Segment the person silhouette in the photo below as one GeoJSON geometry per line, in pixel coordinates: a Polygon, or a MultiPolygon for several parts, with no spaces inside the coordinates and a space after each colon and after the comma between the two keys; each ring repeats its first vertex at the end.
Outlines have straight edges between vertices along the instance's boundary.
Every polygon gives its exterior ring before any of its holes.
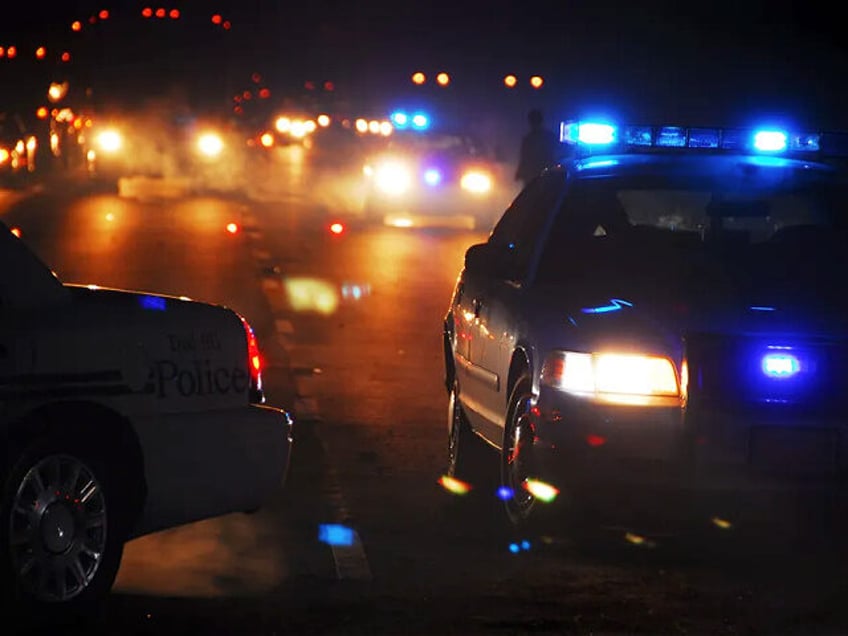
{"type": "Polygon", "coordinates": [[[529,110],[527,118],[531,130],[522,139],[518,166],[514,178],[525,186],[546,168],[556,163],[560,144],[558,137],[554,132],[544,127],[543,113],[537,109],[529,110]]]}

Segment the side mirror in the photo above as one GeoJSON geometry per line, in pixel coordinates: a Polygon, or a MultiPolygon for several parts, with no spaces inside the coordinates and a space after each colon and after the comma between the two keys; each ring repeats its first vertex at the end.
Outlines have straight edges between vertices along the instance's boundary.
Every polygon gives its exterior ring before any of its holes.
{"type": "Polygon", "coordinates": [[[465,253],[465,269],[472,273],[496,278],[508,278],[512,269],[511,265],[513,252],[504,246],[488,243],[474,244],[465,253]]]}

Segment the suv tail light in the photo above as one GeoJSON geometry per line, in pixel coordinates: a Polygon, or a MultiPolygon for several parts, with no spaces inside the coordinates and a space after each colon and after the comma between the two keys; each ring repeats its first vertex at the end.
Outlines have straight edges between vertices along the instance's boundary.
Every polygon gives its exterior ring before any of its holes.
{"type": "Polygon", "coordinates": [[[263,362],[257,339],[252,328],[245,318],[240,316],[245,331],[247,347],[248,361],[248,368],[250,376],[250,399],[251,403],[257,403],[261,404],[265,402],[261,373],[262,372],[263,362]]]}

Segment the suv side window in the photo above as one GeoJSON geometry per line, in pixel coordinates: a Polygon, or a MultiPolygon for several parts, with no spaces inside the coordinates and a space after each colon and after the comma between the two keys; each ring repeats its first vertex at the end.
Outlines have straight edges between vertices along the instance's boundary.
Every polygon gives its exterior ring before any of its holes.
{"type": "Polygon", "coordinates": [[[551,211],[560,198],[565,186],[564,175],[560,172],[545,173],[533,181],[519,194],[495,226],[489,239],[490,244],[508,247],[512,253],[510,280],[524,280],[532,263],[551,211]]]}

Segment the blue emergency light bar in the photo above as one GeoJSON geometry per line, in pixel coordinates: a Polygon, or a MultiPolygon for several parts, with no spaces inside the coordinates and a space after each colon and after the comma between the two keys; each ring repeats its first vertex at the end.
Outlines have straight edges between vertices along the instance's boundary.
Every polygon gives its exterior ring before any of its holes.
{"type": "Polygon", "coordinates": [[[408,113],[404,111],[396,111],[391,114],[390,119],[395,128],[401,130],[409,128],[416,130],[426,130],[430,125],[430,117],[426,114],[422,112],[408,113]]]}
{"type": "Polygon", "coordinates": [[[769,155],[800,154],[807,156],[815,153],[848,156],[848,135],[790,131],[773,128],[749,129],[667,126],[619,126],[607,122],[585,121],[567,121],[560,124],[560,142],[577,147],[585,154],[596,154],[602,152],[620,152],[624,150],[655,149],[701,149],[708,150],[750,152],[769,155]]]}

